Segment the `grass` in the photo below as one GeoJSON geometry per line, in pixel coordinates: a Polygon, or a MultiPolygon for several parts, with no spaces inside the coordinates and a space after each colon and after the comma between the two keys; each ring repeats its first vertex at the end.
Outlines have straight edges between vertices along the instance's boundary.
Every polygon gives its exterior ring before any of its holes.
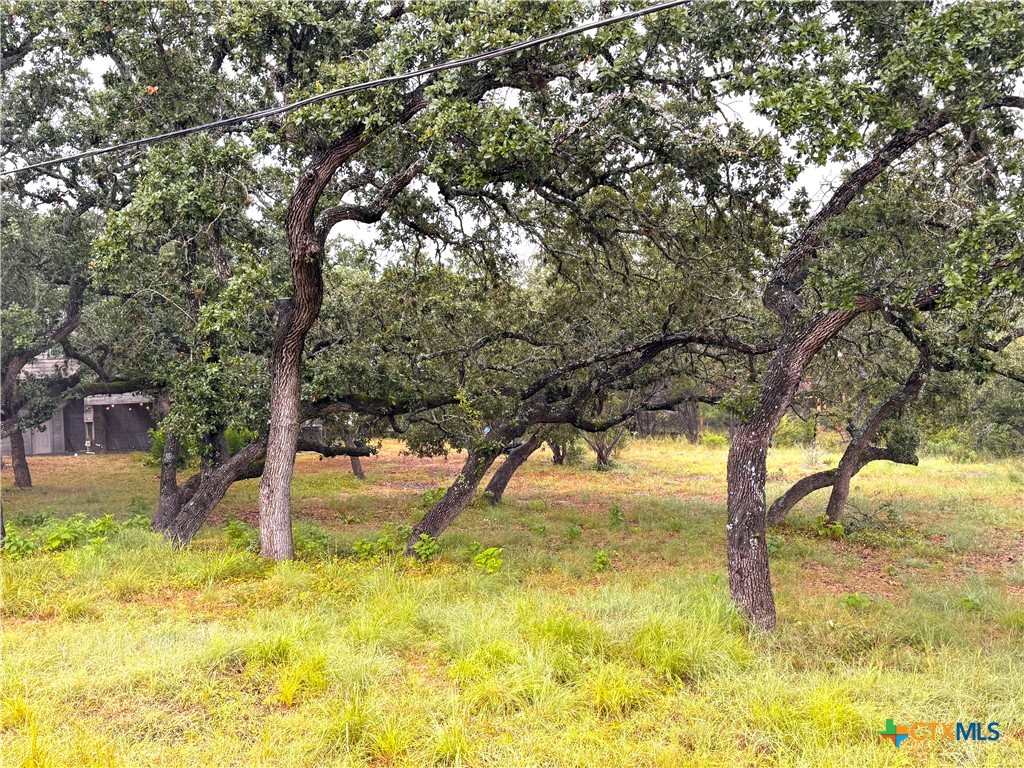
{"type": "MultiPolygon", "coordinates": [[[[189,551],[175,553],[158,537],[129,523],[64,550],[2,559],[3,625],[0,689],[0,766],[808,766],[1021,766],[1024,758],[1024,491],[1020,463],[957,464],[926,457],[919,468],[873,465],[855,480],[852,533],[838,540],[815,536],[813,522],[826,503],[820,494],[805,501],[771,539],[781,628],[773,638],[749,634],[729,604],[724,573],[724,450],[663,441],[632,441],[611,472],[555,467],[539,453],[522,469],[499,506],[474,505],[442,540],[439,557],[425,564],[388,554],[388,546],[423,509],[423,495],[458,472],[459,461],[411,459],[389,443],[379,457],[365,460],[367,482],[351,480],[346,463],[299,459],[295,504],[303,544],[298,562],[271,565],[249,552],[239,523],[230,545],[223,520],[255,521],[255,482],[240,483],[189,551]],[[877,735],[889,717],[897,721],[999,721],[1003,737],[997,742],[907,741],[898,751],[877,735]],[[502,549],[496,570],[474,563],[490,547],[502,549]]],[[[122,521],[154,509],[156,472],[132,456],[33,459],[34,491],[4,490],[4,514],[23,535],[60,531],[60,517],[112,515],[122,521]]],[[[807,470],[807,452],[791,449],[771,455],[772,496],[807,470]]]]}

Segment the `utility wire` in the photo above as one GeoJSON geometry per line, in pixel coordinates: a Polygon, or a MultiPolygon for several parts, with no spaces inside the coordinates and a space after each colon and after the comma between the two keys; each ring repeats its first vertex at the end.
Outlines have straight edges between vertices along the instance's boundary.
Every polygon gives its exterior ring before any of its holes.
{"type": "Polygon", "coordinates": [[[501,57],[589,31],[689,4],[693,0],[671,0],[615,16],[597,20],[564,30],[491,51],[395,75],[388,76],[328,91],[285,105],[268,108],[254,112],[144,138],[50,159],[7,171],[0,172],[0,176],[5,176],[152,144],[209,130],[267,118],[326,100],[443,71],[455,69],[501,57]]]}

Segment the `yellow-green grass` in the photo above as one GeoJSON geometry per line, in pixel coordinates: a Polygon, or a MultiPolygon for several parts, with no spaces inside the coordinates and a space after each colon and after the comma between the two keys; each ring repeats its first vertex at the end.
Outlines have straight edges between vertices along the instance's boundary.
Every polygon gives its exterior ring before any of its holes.
{"type": "MultiPolygon", "coordinates": [[[[254,522],[256,482],[239,483],[189,552],[174,552],[146,530],[120,529],[103,541],[59,552],[0,559],[3,579],[2,674],[0,678],[0,765],[205,766],[463,765],[477,766],[1021,766],[1024,759],[1024,471],[1019,463],[955,464],[927,457],[919,468],[873,464],[854,481],[854,533],[838,540],[816,535],[812,519],[824,509],[824,494],[810,497],[770,539],[781,626],[773,638],[749,634],[729,606],[724,574],[725,451],[656,439],[629,443],[612,472],[556,466],[539,453],[521,470],[500,506],[475,505],[443,537],[440,557],[429,565],[388,556],[366,561],[351,553],[355,542],[411,522],[424,509],[423,495],[457,474],[460,458],[424,460],[403,456],[395,443],[366,461],[367,482],[351,479],[346,461],[300,457],[294,507],[309,545],[302,561],[271,566],[229,545],[222,524],[227,515],[254,522]],[[997,742],[907,741],[898,750],[877,735],[889,717],[906,726],[915,721],[999,721],[1003,737],[997,742]],[[504,565],[493,575],[472,564],[475,551],[502,546],[504,565]],[[598,552],[606,553],[612,569],[598,573],[598,552]]],[[[41,517],[112,513],[119,519],[154,509],[156,472],[137,456],[32,459],[35,490],[13,491],[4,475],[4,515],[26,534],[41,517]]],[[[772,453],[770,496],[838,456],[792,449],[772,453]]]]}

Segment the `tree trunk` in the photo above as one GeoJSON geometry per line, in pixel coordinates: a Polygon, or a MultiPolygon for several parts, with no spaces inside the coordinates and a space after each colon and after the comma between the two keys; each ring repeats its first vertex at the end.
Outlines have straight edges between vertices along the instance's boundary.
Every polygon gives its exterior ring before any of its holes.
{"type": "MultiPolygon", "coordinates": [[[[772,504],[767,514],[767,525],[777,525],[804,498],[815,491],[834,486],[837,469],[831,469],[812,474],[800,479],[772,504]]],[[[864,467],[873,461],[884,460],[904,464],[915,465],[919,462],[916,456],[903,456],[891,449],[869,446],[861,450],[856,470],[851,477],[856,475],[864,467]]],[[[847,482],[846,491],[841,498],[844,505],[849,492],[849,482],[847,482]]]]}
{"type": "Polygon", "coordinates": [[[510,480],[516,472],[543,443],[542,439],[535,434],[522,444],[509,452],[501,466],[497,469],[486,487],[485,493],[491,506],[500,504],[504,492],[510,480]]]}
{"type": "Polygon", "coordinates": [[[559,466],[563,466],[565,462],[567,450],[566,444],[561,442],[548,442],[549,446],[552,452],[552,464],[559,466]]]}
{"type": "Polygon", "coordinates": [[[698,403],[692,402],[685,402],[676,407],[676,412],[680,415],[682,431],[686,438],[691,444],[695,444],[699,442],[701,432],[703,428],[703,421],[698,403]]]}
{"type": "Polygon", "coordinates": [[[759,404],[746,421],[737,424],[730,442],[727,469],[728,500],[727,547],[728,572],[731,597],[743,615],[755,626],[772,632],[776,624],[776,611],[771,585],[767,548],[765,543],[767,455],[771,440],[785,412],[792,404],[807,365],[816,353],[858,315],[857,311],[837,311],[812,319],[802,333],[794,334],[780,345],[764,376],[759,393],[759,404]]]}
{"type": "MultiPolygon", "coordinates": [[[[353,475],[359,480],[364,480],[365,476],[360,457],[356,455],[352,455],[350,458],[351,466],[353,475]]],[[[347,448],[356,448],[356,442],[351,435],[346,433],[344,436],[344,443],[347,448]]]]}
{"type": "Polygon", "coordinates": [[[177,516],[180,507],[177,477],[177,468],[180,450],[180,445],[176,434],[165,430],[165,440],[161,462],[161,470],[159,482],[159,497],[157,510],[151,524],[154,531],[164,531],[169,522],[177,516]]]}
{"type": "MultiPolygon", "coordinates": [[[[856,429],[851,428],[851,440],[837,468],[833,484],[833,488],[826,511],[826,518],[829,523],[834,523],[840,519],[845,509],[852,477],[872,458],[866,459],[863,455],[885,421],[918,397],[926,381],[931,365],[930,355],[922,351],[918,364],[900,389],[879,405],[860,428],[856,429]]],[[[904,459],[901,463],[917,463],[916,454],[890,459],[896,461],[904,459]]],[[[889,455],[895,455],[895,451],[890,451],[889,455]]]]}
{"type": "Polygon", "coordinates": [[[730,595],[744,616],[754,625],[766,631],[774,630],[776,623],[776,613],[771,584],[767,550],[764,539],[765,529],[765,499],[766,459],[772,432],[764,426],[747,424],[738,425],[730,444],[727,468],[728,499],[727,554],[730,595]]]}
{"type": "Polygon", "coordinates": [[[11,461],[13,469],[14,479],[14,486],[18,488],[32,488],[32,481],[30,471],[25,451],[24,434],[21,430],[16,430],[11,433],[9,438],[11,453],[11,461]]]}
{"type": "Polygon", "coordinates": [[[296,446],[301,424],[301,355],[308,326],[304,329],[295,327],[295,312],[290,302],[279,304],[279,326],[273,345],[271,364],[270,424],[265,465],[259,490],[259,519],[261,554],[265,558],[279,560],[293,559],[294,555],[290,507],[290,487],[294,469],[296,446]]]}
{"type": "Polygon", "coordinates": [[[264,456],[267,445],[266,439],[260,439],[244,448],[225,463],[204,472],[190,479],[189,483],[198,480],[188,494],[188,499],[182,501],[181,507],[176,516],[168,522],[164,530],[165,536],[177,549],[188,545],[206,521],[214,508],[221,500],[234,482],[243,479],[259,477],[261,468],[257,462],[264,456]]]}
{"type": "Polygon", "coordinates": [[[230,458],[230,449],[225,428],[221,427],[216,432],[213,437],[212,443],[214,464],[217,465],[224,463],[230,458]]]}
{"type": "Polygon", "coordinates": [[[421,534],[427,534],[437,539],[458,515],[472,502],[478,485],[492,464],[501,453],[502,445],[491,440],[480,447],[469,447],[466,460],[460,473],[441,499],[430,508],[419,523],[414,527],[407,544],[407,553],[411,554],[413,545],[418,542],[421,534]]]}

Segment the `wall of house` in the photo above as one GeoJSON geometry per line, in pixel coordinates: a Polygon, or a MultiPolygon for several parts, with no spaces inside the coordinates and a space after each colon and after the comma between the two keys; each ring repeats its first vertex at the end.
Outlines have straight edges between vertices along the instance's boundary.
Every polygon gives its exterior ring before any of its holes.
{"type": "Polygon", "coordinates": [[[95,441],[99,446],[92,449],[99,453],[148,450],[151,443],[148,431],[157,427],[147,404],[128,404],[92,405],[95,441]]]}
{"type": "MultiPolygon", "coordinates": [[[[151,443],[149,431],[158,427],[151,414],[150,403],[120,403],[105,405],[86,406],[82,399],[69,401],[43,425],[44,429],[31,429],[25,435],[26,455],[43,455],[84,453],[87,433],[85,423],[86,409],[91,409],[94,422],[94,446],[90,449],[96,453],[142,451],[148,450],[151,443]]],[[[10,455],[9,440],[4,439],[0,448],[3,455],[10,455]]]]}
{"type": "MultiPolygon", "coordinates": [[[[59,411],[49,420],[43,424],[26,432],[24,436],[26,455],[43,455],[64,452],[64,420],[59,411]]],[[[0,444],[0,452],[4,455],[10,455],[10,448],[9,439],[4,438],[0,444]]]]}

